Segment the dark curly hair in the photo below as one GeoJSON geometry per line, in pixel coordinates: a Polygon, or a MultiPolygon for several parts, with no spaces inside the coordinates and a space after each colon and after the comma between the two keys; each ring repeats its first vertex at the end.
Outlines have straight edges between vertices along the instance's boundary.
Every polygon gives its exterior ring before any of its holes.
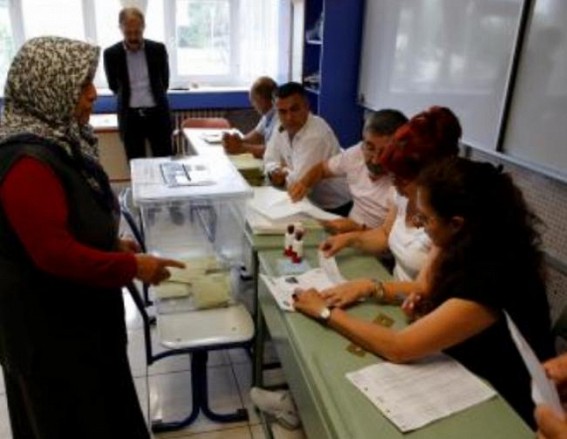
{"type": "Polygon", "coordinates": [[[541,239],[537,228],[541,224],[538,218],[528,207],[521,192],[508,174],[502,173],[501,169],[487,163],[474,162],[466,159],[453,157],[431,165],[420,174],[417,181],[418,186],[426,195],[431,207],[438,217],[445,221],[457,216],[464,219],[463,225],[451,242],[450,246],[442,251],[434,264],[432,293],[442,299],[457,285],[463,285],[463,281],[471,282],[471,277],[493,269],[491,276],[523,276],[526,283],[525,287],[543,285],[543,259],[540,247],[541,239]]]}

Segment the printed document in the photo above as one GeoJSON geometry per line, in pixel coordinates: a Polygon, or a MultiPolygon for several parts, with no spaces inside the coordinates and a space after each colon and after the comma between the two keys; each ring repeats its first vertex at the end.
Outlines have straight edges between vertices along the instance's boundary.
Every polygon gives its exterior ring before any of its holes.
{"type": "Polygon", "coordinates": [[[410,364],[396,364],[385,362],[366,367],[360,370],[346,374],[347,378],[392,422],[403,432],[411,431],[485,401],[495,396],[496,392],[455,360],[444,354],[438,354],[410,364]]]}
{"type": "Polygon", "coordinates": [[[334,258],[324,258],[320,252],[319,258],[321,266],[307,271],[298,275],[289,275],[278,277],[272,277],[260,274],[268,289],[282,310],[293,312],[294,311],[292,295],[298,290],[305,290],[314,288],[320,291],[337,285],[345,281],[340,272],[334,258]],[[324,259],[323,265],[321,263],[324,259]]]}

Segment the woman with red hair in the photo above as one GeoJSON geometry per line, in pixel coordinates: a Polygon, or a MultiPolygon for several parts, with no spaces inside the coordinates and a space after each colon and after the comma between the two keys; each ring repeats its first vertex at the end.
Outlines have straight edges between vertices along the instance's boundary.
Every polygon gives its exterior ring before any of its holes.
{"type": "Polygon", "coordinates": [[[427,264],[437,252],[424,230],[416,226],[414,219],[416,213],[415,202],[415,180],[422,169],[429,164],[444,157],[457,155],[459,139],[462,131],[458,119],[449,108],[435,106],[415,116],[396,131],[393,141],[380,157],[375,158],[376,162],[392,174],[395,190],[393,190],[390,210],[382,226],[371,230],[350,232],[330,237],[319,246],[327,256],[332,256],[345,247],[353,247],[369,253],[380,254],[390,250],[395,259],[394,282],[378,283],[369,278],[349,282],[334,289],[330,299],[333,305],[344,306],[368,295],[377,290],[384,300],[400,300],[399,296],[413,292],[427,294],[427,264]]]}

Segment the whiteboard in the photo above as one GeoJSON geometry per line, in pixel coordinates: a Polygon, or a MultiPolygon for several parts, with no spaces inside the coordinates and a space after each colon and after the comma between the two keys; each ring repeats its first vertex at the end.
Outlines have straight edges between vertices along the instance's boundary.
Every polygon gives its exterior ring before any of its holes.
{"type": "Polygon", "coordinates": [[[432,105],[443,105],[452,109],[460,119],[463,129],[463,141],[470,146],[494,151],[497,142],[504,99],[521,16],[522,0],[367,0],[366,5],[359,89],[361,103],[370,109],[393,108],[400,109],[410,116],[432,105]]]}
{"type": "Polygon", "coordinates": [[[511,103],[510,116],[503,147],[505,154],[545,167],[567,177],[567,38],[565,32],[567,20],[567,0],[538,0],[535,4],[527,36],[527,41],[524,45],[520,60],[517,79],[511,103]]]}

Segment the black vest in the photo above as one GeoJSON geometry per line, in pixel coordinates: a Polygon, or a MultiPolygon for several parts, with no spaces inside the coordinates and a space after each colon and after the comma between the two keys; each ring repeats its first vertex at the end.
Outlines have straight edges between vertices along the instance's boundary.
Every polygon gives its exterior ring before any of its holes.
{"type": "MultiPolygon", "coordinates": [[[[53,358],[64,360],[78,354],[95,357],[105,354],[106,349],[126,342],[126,332],[124,320],[124,308],[120,288],[108,289],[81,284],[42,272],[35,265],[10,225],[0,203],[0,361],[4,367],[13,368],[25,373],[36,367],[47,368],[53,358]]],[[[76,167],[73,160],[57,148],[49,145],[13,143],[0,146],[0,184],[14,163],[23,156],[32,157],[50,166],[57,176],[65,191],[68,208],[68,228],[75,239],[86,246],[107,251],[116,250],[118,222],[114,212],[100,201],[76,167]]]]}

